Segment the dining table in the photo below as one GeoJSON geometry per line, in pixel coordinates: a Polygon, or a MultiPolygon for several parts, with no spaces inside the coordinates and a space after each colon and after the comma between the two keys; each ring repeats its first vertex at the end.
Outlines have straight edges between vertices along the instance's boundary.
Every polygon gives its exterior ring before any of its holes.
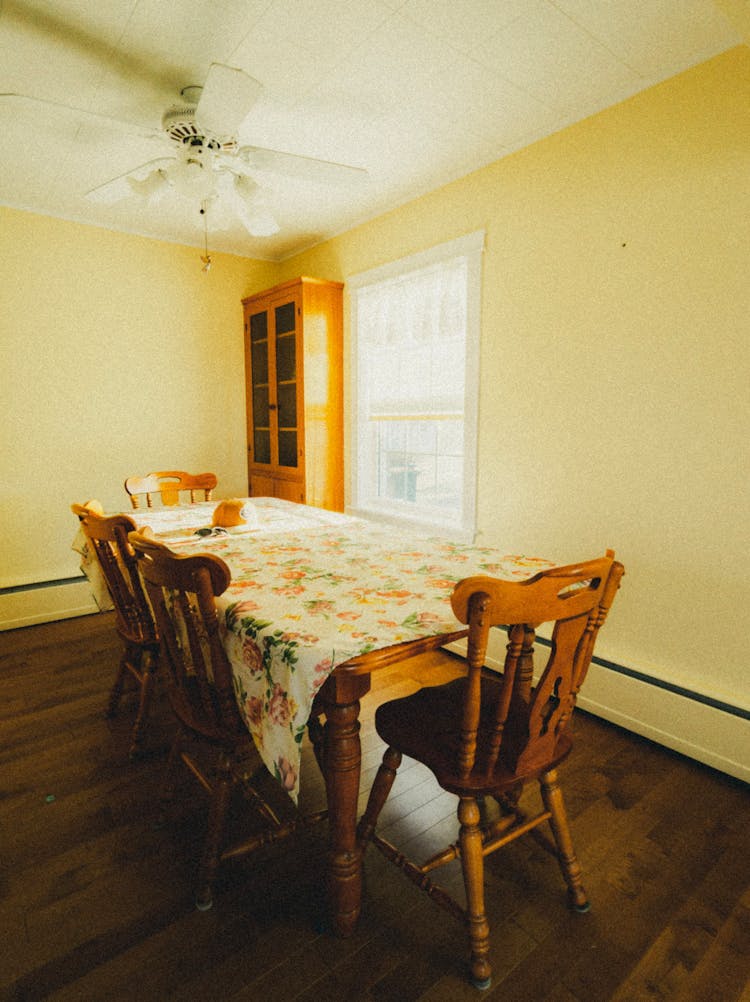
{"type": "MultiPolygon", "coordinates": [[[[466,637],[467,629],[453,615],[449,598],[457,581],[477,573],[508,579],[526,579],[552,564],[548,560],[402,529],[389,524],[274,498],[255,497],[241,500],[247,523],[227,529],[211,525],[217,501],[127,511],[140,531],[146,528],[177,553],[210,552],[227,562],[232,583],[216,601],[224,646],[231,666],[238,707],[265,764],[294,801],[298,798],[302,740],[307,730],[324,774],[329,822],[327,881],[331,926],[338,935],[349,936],[356,927],[361,905],[363,852],[356,833],[361,761],[359,729],[360,701],[370,690],[373,671],[466,637]]],[[[82,531],[73,542],[99,608],[112,607],[82,531]]]]}

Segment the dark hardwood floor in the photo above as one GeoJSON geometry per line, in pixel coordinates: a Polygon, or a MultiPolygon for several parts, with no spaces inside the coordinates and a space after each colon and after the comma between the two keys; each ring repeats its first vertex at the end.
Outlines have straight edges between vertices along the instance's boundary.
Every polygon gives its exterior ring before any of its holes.
{"type": "MultiPolygon", "coordinates": [[[[167,827],[157,828],[155,803],[171,721],[163,699],[158,700],[144,758],[132,764],[127,757],[131,702],[113,722],[102,716],[119,649],[110,616],[101,615],[0,634],[0,718],[2,723],[0,821],[0,998],[11,1000],[184,1000],[347,1002],[351,1000],[457,1002],[482,998],[507,1002],[586,1002],[666,999],[687,1002],[748,1002],[750,996],[750,792],[745,785],[579,712],[575,718],[576,750],[561,771],[572,827],[593,907],[586,916],[569,913],[556,863],[532,840],[518,842],[487,860],[488,905],[492,932],[493,988],[481,995],[466,982],[464,933],[457,921],[436,907],[371,847],[365,856],[366,885],[361,923],[354,937],[340,941],[326,932],[322,878],[326,826],[223,868],[212,911],[196,912],[192,897],[195,857],[201,838],[202,800],[187,776],[167,827]]],[[[424,856],[453,829],[454,803],[418,765],[405,763],[382,817],[385,836],[424,856]]],[[[417,666],[441,680],[455,671],[455,659],[438,653],[381,672],[363,706],[363,788],[366,793],[382,752],[370,720],[375,702],[414,688],[417,666]]],[[[321,807],[325,796],[309,747],[305,749],[302,785],[304,806],[321,807]]],[[[453,887],[461,883],[457,863],[440,876],[453,887]]]]}

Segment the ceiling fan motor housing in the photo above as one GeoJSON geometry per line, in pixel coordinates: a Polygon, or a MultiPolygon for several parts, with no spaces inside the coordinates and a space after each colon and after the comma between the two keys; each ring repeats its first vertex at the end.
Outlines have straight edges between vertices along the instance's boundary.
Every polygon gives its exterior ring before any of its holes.
{"type": "Polygon", "coordinates": [[[237,140],[232,137],[219,137],[200,127],[196,120],[196,104],[186,104],[176,105],[166,110],[162,117],[162,127],[169,137],[179,144],[193,147],[204,146],[215,151],[220,151],[232,153],[237,150],[237,140]]]}

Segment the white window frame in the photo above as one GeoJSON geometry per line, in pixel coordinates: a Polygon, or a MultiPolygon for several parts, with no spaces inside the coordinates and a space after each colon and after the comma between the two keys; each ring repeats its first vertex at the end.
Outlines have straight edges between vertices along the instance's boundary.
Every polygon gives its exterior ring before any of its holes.
{"type": "Polygon", "coordinates": [[[350,303],[350,328],[352,349],[350,359],[350,391],[352,400],[350,427],[350,504],[346,507],[349,513],[436,534],[445,534],[457,541],[473,541],[476,529],[479,371],[482,264],[485,233],[480,230],[353,276],[347,280],[350,303]],[[405,275],[460,256],[467,258],[467,274],[466,358],[463,413],[464,417],[463,491],[461,519],[438,520],[416,514],[411,506],[392,501],[381,504],[361,496],[359,492],[360,447],[359,429],[363,408],[359,391],[357,309],[357,297],[360,289],[405,275]]]}

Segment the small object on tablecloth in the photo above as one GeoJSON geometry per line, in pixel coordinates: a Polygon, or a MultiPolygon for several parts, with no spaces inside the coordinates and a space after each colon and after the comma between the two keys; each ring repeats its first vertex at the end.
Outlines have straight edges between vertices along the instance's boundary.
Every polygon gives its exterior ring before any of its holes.
{"type": "Polygon", "coordinates": [[[219,503],[214,512],[211,526],[232,529],[239,531],[257,527],[258,521],[257,513],[253,505],[246,499],[227,499],[219,503]]]}

